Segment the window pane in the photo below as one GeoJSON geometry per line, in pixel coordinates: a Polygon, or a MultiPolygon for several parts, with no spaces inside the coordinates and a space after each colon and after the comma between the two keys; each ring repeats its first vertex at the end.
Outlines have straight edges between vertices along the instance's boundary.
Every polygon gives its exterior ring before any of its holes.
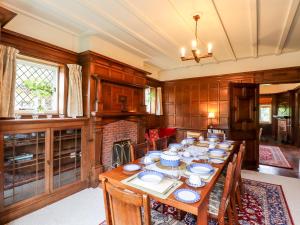
{"type": "Polygon", "coordinates": [[[145,98],[146,112],[150,113],[151,106],[150,101],[150,88],[146,88],[145,91],[145,98]]]}
{"type": "Polygon", "coordinates": [[[57,112],[57,96],[58,74],[58,67],[50,65],[37,63],[21,59],[17,59],[16,76],[16,81],[15,110],[19,112],[39,113],[48,112],[57,112]]]}
{"type": "Polygon", "coordinates": [[[156,90],[155,88],[151,88],[150,98],[151,100],[151,114],[155,114],[156,113],[155,109],[156,111],[156,90]]]}
{"type": "Polygon", "coordinates": [[[273,122],[271,120],[272,116],[271,113],[272,115],[271,109],[271,105],[260,105],[260,123],[269,123],[273,122]]]}

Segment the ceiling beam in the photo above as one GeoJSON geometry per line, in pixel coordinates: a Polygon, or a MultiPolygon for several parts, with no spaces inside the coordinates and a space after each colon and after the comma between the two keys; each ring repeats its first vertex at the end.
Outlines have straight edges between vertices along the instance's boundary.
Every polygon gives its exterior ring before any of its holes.
{"type": "Polygon", "coordinates": [[[53,1],[49,0],[39,0],[39,2],[42,2],[50,7],[55,8],[55,10],[62,13],[62,15],[66,15],[68,18],[72,19],[85,26],[95,30],[96,31],[107,36],[113,40],[126,47],[137,54],[144,57],[151,57],[151,56],[142,51],[135,47],[127,43],[105,31],[102,29],[96,24],[91,21],[88,21],[83,18],[77,14],[72,13],[68,10],[65,8],[58,5],[53,1]]]}
{"type": "Polygon", "coordinates": [[[289,8],[285,22],[283,28],[280,38],[279,42],[276,49],[275,54],[281,54],[285,46],[287,40],[290,34],[291,28],[295,17],[298,9],[299,8],[300,0],[292,0],[289,8]]]}
{"type": "Polygon", "coordinates": [[[130,1],[126,0],[117,0],[119,3],[129,11],[137,18],[143,23],[146,25],[152,30],[167,41],[171,43],[176,47],[178,47],[182,45],[179,43],[173,38],[164,31],[158,26],[148,17],[140,10],[133,4],[130,1]]]}
{"type": "Polygon", "coordinates": [[[252,46],[252,53],[253,57],[258,57],[258,14],[259,10],[258,7],[257,0],[251,0],[249,1],[250,15],[250,27],[252,46]]]}
{"type": "Polygon", "coordinates": [[[219,22],[226,37],[227,44],[229,45],[231,53],[235,61],[236,59],[237,61],[237,58],[231,42],[229,36],[225,27],[222,19],[218,10],[214,1],[215,0],[211,0],[213,7],[217,15],[218,19],[219,22]]]}
{"type": "Polygon", "coordinates": [[[77,37],[79,37],[79,34],[75,32],[61,26],[49,21],[44,19],[40,17],[27,12],[21,9],[7,3],[1,2],[0,1],[0,6],[3,6],[20,14],[27,16],[40,22],[48,25],[65,32],[77,37]]]}
{"type": "Polygon", "coordinates": [[[94,11],[96,14],[102,17],[115,26],[117,26],[120,30],[124,31],[135,39],[142,42],[144,44],[168,57],[175,59],[174,55],[172,55],[167,51],[163,49],[159,46],[150,41],[143,36],[127,26],[119,20],[110,15],[99,7],[99,5],[95,4],[90,1],[83,0],[79,0],[79,2],[90,10],[94,11]]]}

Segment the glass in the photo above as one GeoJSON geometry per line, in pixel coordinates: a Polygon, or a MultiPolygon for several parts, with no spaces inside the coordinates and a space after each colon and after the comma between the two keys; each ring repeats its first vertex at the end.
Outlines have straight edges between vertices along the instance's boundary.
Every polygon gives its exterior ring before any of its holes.
{"type": "Polygon", "coordinates": [[[67,129],[65,130],[58,130],[54,131],[53,156],[53,188],[55,189],[63,186],[69,184],[73,183],[81,179],[81,129],[67,129]]]}
{"type": "Polygon", "coordinates": [[[45,132],[38,132],[34,133],[4,134],[4,165],[3,169],[4,177],[3,187],[4,193],[4,206],[8,206],[15,203],[32,197],[43,193],[45,189],[45,132]]]}
{"type": "Polygon", "coordinates": [[[16,78],[15,101],[15,110],[28,112],[32,113],[34,110],[39,108],[41,111],[52,112],[57,111],[58,103],[57,105],[58,89],[58,66],[44,64],[42,63],[37,63],[29,60],[21,59],[17,59],[16,68],[16,78]]]}

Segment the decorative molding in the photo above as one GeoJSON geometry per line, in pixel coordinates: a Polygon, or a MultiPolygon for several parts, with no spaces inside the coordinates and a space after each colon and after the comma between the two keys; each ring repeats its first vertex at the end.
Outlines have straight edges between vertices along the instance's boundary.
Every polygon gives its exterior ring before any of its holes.
{"type": "Polygon", "coordinates": [[[4,7],[12,10],[20,14],[22,14],[29,17],[34,19],[40,22],[51,26],[55,28],[70,34],[74,36],[79,37],[79,34],[61,26],[44,19],[38,16],[36,16],[23,10],[11,5],[11,4],[0,2],[0,5],[4,6],[4,7]]]}
{"type": "Polygon", "coordinates": [[[78,53],[56,46],[36,39],[29,37],[25,35],[14,32],[3,28],[1,31],[1,43],[7,45],[12,46],[16,48],[20,51],[20,54],[45,60],[55,62],[60,64],[77,63],[78,53]]]}
{"type": "Polygon", "coordinates": [[[0,6],[0,22],[1,28],[3,27],[17,15],[16,13],[9,10],[0,6]]]}
{"type": "Polygon", "coordinates": [[[44,0],[39,0],[51,7],[55,8],[55,10],[59,11],[64,14],[76,21],[80,23],[85,25],[85,26],[95,30],[100,33],[110,38],[118,43],[119,43],[131,50],[137,54],[144,57],[148,57],[147,56],[144,52],[129,44],[128,44],[115,36],[105,31],[98,26],[94,23],[91,23],[91,22],[84,19],[80,16],[79,15],[75,15],[71,13],[67,10],[63,8],[58,6],[57,4],[52,1],[44,0]]]}

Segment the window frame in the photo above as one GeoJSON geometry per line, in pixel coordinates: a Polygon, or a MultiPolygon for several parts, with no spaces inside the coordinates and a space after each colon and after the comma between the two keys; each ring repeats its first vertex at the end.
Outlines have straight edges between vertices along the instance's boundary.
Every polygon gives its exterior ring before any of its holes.
{"type": "MultiPolygon", "coordinates": [[[[64,113],[65,103],[64,96],[65,96],[64,92],[65,76],[65,66],[61,64],[54,63],[50,61],[43,60],[36,58],[23,55],[19,54],[18,56],[17,54],[17,60],[29,61],[27,62],[32,63],[39,64],[49,66],[53,66],[57,67],[57,71],[56,96],[56,109],[51,111],[46,111],[43,113],[37,113],[40,115],[59,115],[60,113],[64,113]]],[[[26,116],[30,116],[36,113],[33,112],[35,111],[29,110],[16,110],[15,108],[14,113],[16,114],[26,116]]]]}
{"type": "Polygon", "coordinates": [[[259,107],[259,123],[262,124],[272,124],[272,104],[260,104],[259,107]],[[269,121],[262,121],[261,118],[261,108],[268,108],[270,111],[269,121]]]}

